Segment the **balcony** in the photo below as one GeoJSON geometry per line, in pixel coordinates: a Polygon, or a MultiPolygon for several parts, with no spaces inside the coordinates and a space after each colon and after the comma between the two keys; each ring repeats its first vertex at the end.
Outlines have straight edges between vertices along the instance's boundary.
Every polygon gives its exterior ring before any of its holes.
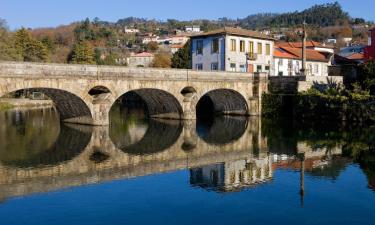
{"type": "Polygon", "coordinates": [[[259,56],[255,53],[246,53],[247,60],[249,60],[253,61],[257,60],[257,56],[259,56]]]}

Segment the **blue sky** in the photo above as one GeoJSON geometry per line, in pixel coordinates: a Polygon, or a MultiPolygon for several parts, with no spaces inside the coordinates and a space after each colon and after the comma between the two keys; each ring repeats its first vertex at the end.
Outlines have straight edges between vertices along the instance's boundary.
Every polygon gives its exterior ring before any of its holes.
{"type": "MultiPolygon", "coordinates": [[[[152,19],[165,20],[169,18],[182,20],[195,19],[216,19],[220,17],[238,18],[242,18],[250,14],[265,12],[286,12],[304,9],[316,4],[326,3],[335,1],[323,0],[187,0],[185,1],[169,0],[84,0],[0,0],[0,18],[5,19],[12,30],[22,26],[34,28],[37,27],[56,26],[82,20],[87,17],[91,18],[98,17],[103,20],[112,21],[116,21],[121,18],[132,16],[152,19]]],[[[375,0],[338,0],[345,10],[349,12],[353,17],[362,17],[368,20],[375,21],[375,0]]]]}

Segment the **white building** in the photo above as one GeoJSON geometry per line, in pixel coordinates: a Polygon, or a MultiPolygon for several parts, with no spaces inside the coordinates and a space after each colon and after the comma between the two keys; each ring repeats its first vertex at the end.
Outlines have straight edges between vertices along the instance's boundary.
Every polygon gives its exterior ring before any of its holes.
{"type": "MultiPolygon", "coordinates": [[[[293,76],[300,75],[300,71],[302,68],[302,49],[298,48],[284,47],[276,46],[274,50],[274,67],[275,75],[284,76],[293,76]]],[[[328,53],[324,53],[310,49],[306,49],[306,60],[307,58],[306,67],[306,75],[315,76],[328,76],[328,68],[331,64],[331,60],[332,54],[328,53]]]]}
{"type": "Polygon", "coordinates": [[[200,26],[194,25],[192,26],[186,26],[185,28],[185,32],[192,33],[197,33],[201,32],[200,26]]]}
{"type": "Polygon", "coordinates": [[[257,72],[265,72],[272,73],[271,69],[272,67],[273,57],[274,39],[266,35],[253,31],[236,28],[225,28],[193,36],[191,38],[192,45],[191,49],[192,53],[192,69],[201,70],[218,70],[225,71],[246,72],[250,73],[257,72]]]}
{"type": "Polygon", "coordinates": [[[125,27],[124,32],[127,33],[139,33],[140,32],[139,29],[125,27]]]}

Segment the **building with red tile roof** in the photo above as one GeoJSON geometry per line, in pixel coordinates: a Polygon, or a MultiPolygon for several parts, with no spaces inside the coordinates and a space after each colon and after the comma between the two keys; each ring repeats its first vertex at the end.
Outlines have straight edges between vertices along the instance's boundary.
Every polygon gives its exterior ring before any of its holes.
{"type": "MultiPolygon", "coordinates": [[[[276,45],[274,49],[274,57],[275,75],[284,76],[292,76],[299,75],[302,68],[302,48],[300,48],[296,45],[289,43],[283,43],[280,45],[276,45]]],[[[318,51],[310,48],[311,49],[306,49],[306,57],[307,75],[318,76],[328,76],[328,68],[331,64],[332,53],[318,51]]]]}

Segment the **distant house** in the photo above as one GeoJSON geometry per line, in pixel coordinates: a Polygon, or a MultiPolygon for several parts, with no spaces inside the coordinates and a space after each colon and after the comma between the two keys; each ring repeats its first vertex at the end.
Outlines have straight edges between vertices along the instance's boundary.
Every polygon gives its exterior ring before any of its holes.
{"type": "Polygon", "coordinates": [[[192,26],[186,26],[185,28],[185,32],[192,33],[197,33],[201,32],[200,26],[194,25],[192,26]]]}
{"type": "Polygon", "coordinates": [[[128,57],[128,62],[127,62],[129,67],[148,67],[152,66],[152,63],[154,59],[154,54],[147,52],[141,52],[143,53],[134,54],[134,53],[130,55],[129,59],[128,57]]]}
{"type": "Polygon", "coordinates": [[[146,34],[142,34],[138,36],[141,40],[142,44],[147,44],[151,42],[158,42],[159,36],[155,35],[151,33],[144,33],[146,34]]]}
{"type": "Polygon", "coordinates": [[[375,60],[375,28],[374,28],[370,30],[371,34],[369,39],[369,43],[367,47],[366,47],[364,51],[365,59],[368,60],[375,60]]]}
{"type": "Polygon", "coordinates": [[[171,44],[174,45],[183,45],[187,42],[189,41],[190,37],[186,35],[175,35],[169,38],[171,38],[171,44]]]}
{"type": "MultiPolygon", "coordinates": [[[[284,45],[280,46],[276,45],[274,51],[274,57],[275,75],[284,76],[293,76],[300,75],[300,71],[302,68],[302,49],[300,48],[292,47],[284,45]]],[[[331,53],[321,52],[311,49],[306,49],[306,75],[315,76],[328,76],[328,68],[331,64],[331,53]]]]}
{"type": "Polygon", "coordinates": [[[124,32],[127,33],[139,33],[140,31],[138,29],[125,27],[124,32]]]}
{"type": "Polygon", "coordinates": [[[266,72],[271,73],[271,64],[273,60],[273,55],[274,39],[258,32],[237,28],[224,27],[224,28],[208,32],[191,36],[191,45],[192,65],[194,70],[201,70],[245,72],[251,73],[256,72],[266,72]]]}
{"type": "Polygon", "coordinates": [[[170,45],[171,52],[172,54],[176,53],[176,52],[184,47],[184,45],[180,44],[176,44],[174,45],[170,45]]]}

